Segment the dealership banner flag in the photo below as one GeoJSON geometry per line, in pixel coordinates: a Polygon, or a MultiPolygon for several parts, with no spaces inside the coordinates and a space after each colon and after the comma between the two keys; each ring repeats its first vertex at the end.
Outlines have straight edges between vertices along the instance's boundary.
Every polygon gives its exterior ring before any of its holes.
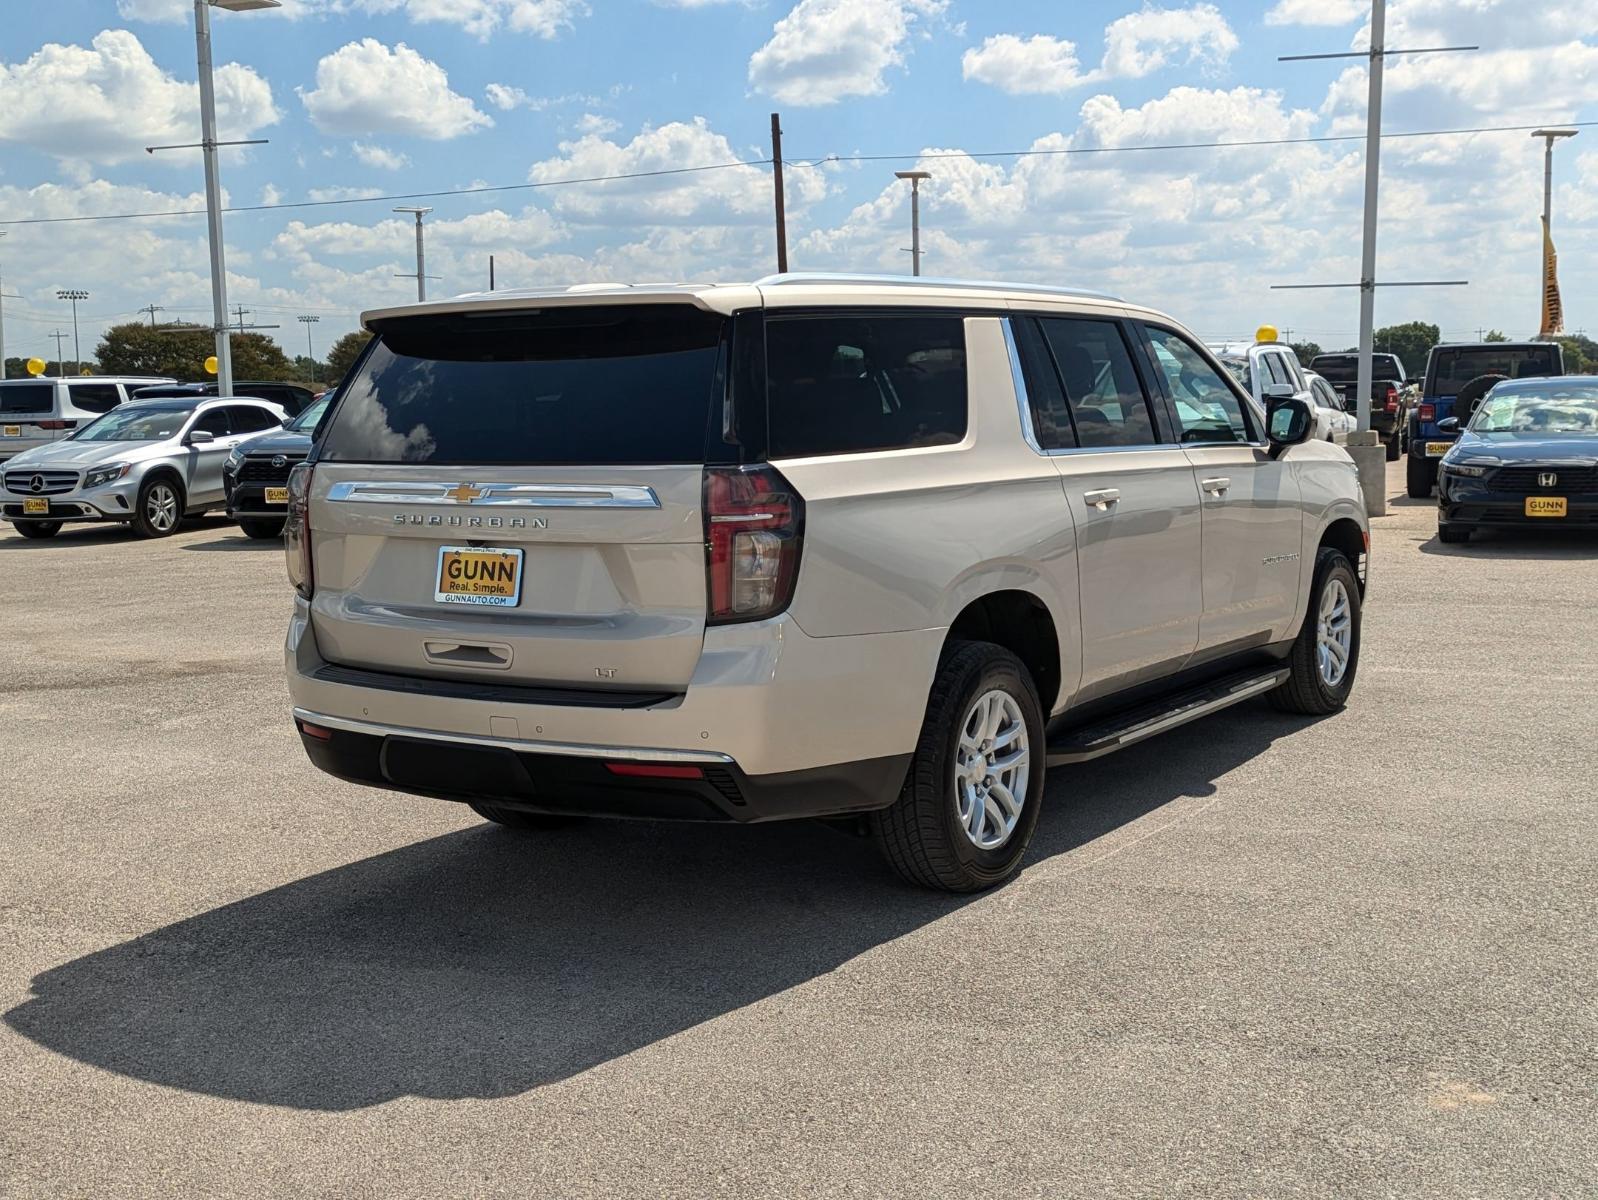
{"type": "Polygon", "coordinates": [[[1541,329],[1540,336],[1545,338],[1563,332],[1563,318],[1562,305],[1557,276],[1557,256],[1546,217],[1543,223],[1544,242],[1543,247],[1543,299],[1541,329]]]}

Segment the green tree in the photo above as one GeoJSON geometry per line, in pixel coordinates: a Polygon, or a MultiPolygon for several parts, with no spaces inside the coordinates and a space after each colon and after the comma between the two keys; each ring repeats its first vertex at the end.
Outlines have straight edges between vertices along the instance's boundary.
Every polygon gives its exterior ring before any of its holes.
{"type": "Polygon", "coordinates": [[[1314,342],[1291,342],[1291,347],[1302,364],[1307,365],[1316,357],[1323,353],[1321,346],[1314,342]]]}
{"type": "MultiPolygon", "coordinates": [[[[210,327],[187,323],[173,323],[155,327],[139,322],[128,322],[107,328],[96,351],[104,373],[167,376],[186,382],[207,381],[213,377],[204,369],[205,360],[215,352],[210,327]]],[[[296,373],[280,345],[262,333],[232,333],[230,340],[234,378],[267,381],[290,380],[296,373]]]]}
{"type": "Polygon", "coordinates": [[[1431,349],[1441,341],[1439,327],[1435,324],[1414,321],[1376,329],[1374,338],[1376,352],[1394,354],[1400,359],[1408,376],[1417,376],[1423,371],[1431,349]]]}
{"type": "Polygon", "coordinates": [[[280,345],[265,334],[251,332],[235,333],[231,336],[231,353],[234,378],[264,381],[293,381],[297,372],[280,345]]]}
{"type": "Polygon", "coordinates": [[[328,381],[328,370],[325,364],[305,355],[296,355],[293,360],[294,379],[299,382],[310,384],[319,384],[328,381]]]}
{"type": "Polygon", "coordinates": [[[1502,331],[1494,329],[1486,332],[1483,341],[1487,343],[1498,343],[1507,342],[1508,338],[1502,331]]]}
{"type": "Polygon", "coordinates": [[[338,385],[372,336],[368,331],[358,330],[347,334],[336,341],[328,351],[326,363],[327,381],[330,385],[338,385]]]}
{"type": "Polygon", "coordinates": [[[1598,373],[1598,341],[1582,335],[1565,335],[1555,338],[1563,346],[1565,370],[1571,374],[1587,374],[1598,373]]]}

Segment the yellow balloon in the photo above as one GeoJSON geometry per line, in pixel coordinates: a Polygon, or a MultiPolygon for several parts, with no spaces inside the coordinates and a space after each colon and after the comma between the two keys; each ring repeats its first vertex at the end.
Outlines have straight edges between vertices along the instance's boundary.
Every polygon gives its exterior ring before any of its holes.
{"type": "Polygon", "coordinates": [[[1279,333],[1277,327],[1267,324],[1259,327],[1256,333],[1256,341],[1262,343],[1274,343],[1279,341],[1279,333]]]}
{"type": "Polygon", "coordinates": [[[215,355],[206,357],[203,364],[205,371],[210,374],[215,375],[218,370],[218,359],[215,355]]]}
{"type": "Polygon", "coordinates": [[[29,374],[33,376],[38,376],[44,373],[47,365],[44,360],[35,357],[27,360],[26,364],[26,368],[29,374]]]}

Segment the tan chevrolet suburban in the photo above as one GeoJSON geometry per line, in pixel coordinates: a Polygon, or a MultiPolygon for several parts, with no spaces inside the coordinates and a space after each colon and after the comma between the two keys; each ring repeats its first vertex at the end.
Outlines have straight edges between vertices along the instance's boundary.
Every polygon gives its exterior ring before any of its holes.
{"type": "Polygon", "coordinates": [[[1347,701],[1358,663],[1369,529],[1353,463],[1341,448],[1308,439],[1314,418],[1302,398],[1278,399],[1263,413],[1192,334],[1164,314],[1099,294],[1044,287],[849,276],[782,275],[743,285],[601,287],[482,294],[367,313],[374,337],[291,480],[286,555],[297,598],[285,648],[294,719],[313,763],[345,780],[466,803],[489,820],[524,830],[588,815],[748,822],[812,816],[866,823],[903,877],[937,889],[976,891],[1015,874],[1038,819],[1046,768],[1092,759],[1258,695],[1296,712],[1331,713],[1347,701]]]}

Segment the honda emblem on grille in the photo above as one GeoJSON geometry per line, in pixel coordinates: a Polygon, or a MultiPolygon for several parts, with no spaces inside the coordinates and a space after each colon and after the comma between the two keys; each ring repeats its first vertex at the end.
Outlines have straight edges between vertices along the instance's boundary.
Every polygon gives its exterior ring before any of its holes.
{"type": "Polygon", "coordinates": [[[1538,475],[1538,483],[1540,487],[1551,488],[1558,484],[1558,474],[1551,472],[1543,472],[1538,475]]]}
{"type": "Polygon", "coordinates": [[[279,454],[274,456],[271,460],[271,466],[275,468],[280,468],[286,465],[288,460],[284,455],[279,454]]]}
{"type": "Polygon", "coordinates": [[[31,491],[35,493],[42,493],[45,489],[45,481],[42,475],[35,474],[31,479],[29,485],[31,491]]]}

